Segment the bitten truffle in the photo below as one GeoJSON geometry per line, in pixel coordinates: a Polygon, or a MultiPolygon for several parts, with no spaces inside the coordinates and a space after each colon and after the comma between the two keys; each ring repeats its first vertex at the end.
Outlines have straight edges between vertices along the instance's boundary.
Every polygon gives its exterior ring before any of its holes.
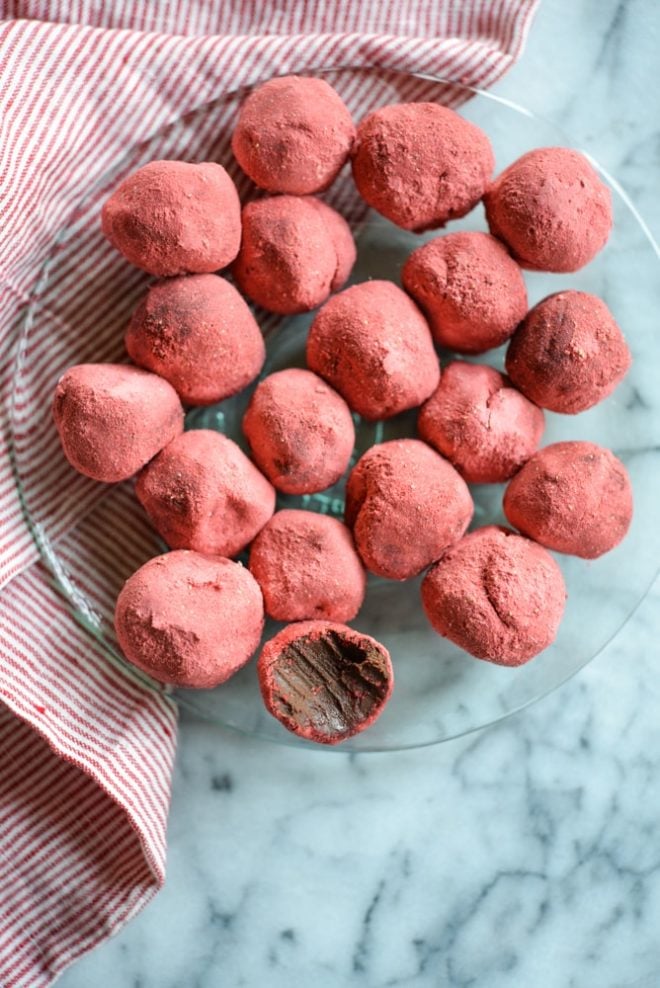
{"type": "Polygon", "coordinates": [[[475,657],[505,666],[520,666],[548,647],[555,639],[565,606],[566,590],[561,571],[551,555],[539,545],[504,528],[489,526],[473,532],[448,549],[426,575],[422,584],[422,602],[428,619],[436,631],[475,657]]]}
{"type": "Polygon", "coordinates": [[[631,523],[633,511],[633,497],[629,476],[623,464],[608,450],[589,442],[569,441],[547,446],[531,457],[509,484],[504,496],[504,511],[511,524],[524,534],[550,549],[588,559],[596,558],[611,550],[623,540],[631,523]]]}
{"type": "Polygon", "coordinates": [[[393,670],[388,650],[372,638],[340,624],[321,621],[307,621],[289,625],[265,645],[258,659],[259,684],[266,707],[288,730],[308,740],[323,744],[334,745],[364,730],[372,724],[382,712],[391,694],[393,686],[393,670]]]}
{"type": "Polygon", "coordinates": [[[290,196],[278,196],[249,202],[242,212],[243,234],[241,249],[232,270],[237,283],[243,292],[264,308],[280,314],[292,314],[310,310],[324,302],[333,291],[342,286],[350,273],[356,257],[356,249],[350,229],[344,219],[327,205],[315,199],[290,196]]]}
{"type": "Polygon", "coordinates": [[[224,558],[207,556],[191,551],[175,551],[151,559],[127,580],[118,597],[115,613],[115,627],[120,646],[127,660],[161,682],[187,688],[211,688],[225,681],[249,660],[259,644],[264,622],[263,601],[258,584],[243,566],[224,558]]]}
{"type": "Polygon", "coordinates": [[[438,237],[418,248],[410,255],[402,271],[403,286],[427,314],[436,343],[460,353],[480,353],[500,345],[508,339],[527,312],[527,294],[522,272],[499,241],[487,234],[479,232],[459,232],[438,237]]]}
{"type": "Polygon", "coordinates": [[[506,359],[507,372],[516,386],[536,404],[556,412],[575,414],[590,408],[608,396],[622,380],[631,365],[631,355],[621,330],[604,302],[597,297],[580,291],[565,291],[550,296],[535,306],[517,329],[508,348],[506,359]]]}
{"type": "Polygon", "coordinates": [[[413,439],[402,439],[387,442],[371,447],[360,459],[349,476],[346,491],[345,521],[352,528],[360,556],[368,569],[377,575],[396,580],[404,580],[415,576],[439,557],[445,548],[459,539],[468,527],[473,513],[473,502],[466,484],[451,464],[424,443],[413,439]]]}
{"type": "Polygon", "coordinates": [[[337,519],[309,511],[295,510],[281,510],[274,515],[253,542],[250,553],[249,568],[262,589],[267,614],[277,621],[298,621],[308,619],[320,619],[345,622],[355,618],[364,600],[366,581],[365,571],[355,548],[350,530],[337,519]]]}
{"type": "Polygon", "coordinates": [[[385,106],[372,112],[359,124],[352,159],[353,176],[360,194],[367,203],[398,226],[418,232],[438,227],[469,212],[481,198],[492,174],[494,161],[491,145],[483,131],[448,108],[432,103],[410,103],[385,106]]]}
{"type": "Polygon", "coordinates": [[[205,405],[220,401],[242,390],[259,374],[265,359],[265,346],[260,330],[246,303],[230,283],[214,274],[199,274],[165,280],[152,286],[132,316],[125,338],[126,349],[135,363],[160,375],[172,384],[182,401],[191,405],[205,405]]]}
{"type": "Polygon", "coordinates": [[[437,387],[440,371],[428,324],[417,307],[400,288],[388,281],[372,280],[348,288],[327,302],[315,317],[307,341],[307,365],[338,390],[353,410],[369,420],[385,419],[422,403],[437,387]]]}
{"type": "Polygon", "coordinates": [[[290,494],[300,494],[317,492],[335,484],[348,466],[355,440],[355,431],[351,414],[346,402],[320,377],[308,370],[293,368],[271,374],[259,383],[251,399],[243,420],[243,429],[257,464],[277,489],[290,494]]]}
{"type": "Polygon", "coordinates": [[[332,183],[348,158],[355,137],[355,129],[350,113],[336,91],[324,80],[307,77],[290,76],[270,80],[254,90],[242,104],[232,140],[233,152],[243,170],[260,187],[270,192],[306,195],[323,191],[332,183]]]}
{"type": "Polygon", "coordinates": [[[611,194],[583,154],[567,148],[552,147],[536,149],[525,154],[503,171],[489,187],[484,197],[487,218],[491,233],[504,241],[517,261],[525,268],[555,272],[570,272],[578,270],[592,260],[606,243],[612,226],[611,194]]]}
{"type": "Polygon", "coordinates": [[[507,378],[491,367],[456,361],[444,368],[438,388],[422,408],[418,420],[418,430],[421,437],[448,459],[469,483],[496,483],[508,480],[537,449],[544,430],[544,415],[540,409],[511,386],[507,378]]]}
{"type": "Polygon", "coordinates": [[[138,477],[136,488],[137,496],[155,528],[172,549],[193,549],[199,552],[225,556],[235,556],[250,542],[273,514],[275,503],[275,490],[234,442],[222,434],[203,429],[188,431],[169,444],[138,477]]]}
{"type": "Polygon", "coordinates": [[[241,238],[240,202],[233,182],[222,166],[212,162],[196,164],[179,161],[153,161],[128,176],[105,203],[102,212],[102,228],[106,237],[132,264],[154,275],[166,277],[184,274],[213,272],[226,266],[237,256],[241,238]]]}
{"type": "Polygon", "coordinates": [[[169,383],[155,375],[134,367],[109,364],[84,364],[71,367],[59,380],[55,391],[52,412],[66,458],[77,471],[98,481],[115,482],[127,479],[138,471],[168,443],[183,431],[183,409],[176,393],[169,383]]]}

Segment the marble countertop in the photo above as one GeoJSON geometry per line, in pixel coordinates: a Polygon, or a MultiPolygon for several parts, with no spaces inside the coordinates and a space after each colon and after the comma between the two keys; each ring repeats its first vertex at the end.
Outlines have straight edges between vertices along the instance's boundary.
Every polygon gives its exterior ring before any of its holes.
{"type": "MultiPolygon", "coordinates": [[[[660,580],[626,628],[599,658],[553,695],[499,726],[455,742],[395,755],[333,756],[252,742],[183,716],[172,802],[167,886],[154,903],[115,938],[62,975],[61,988],[251,988],[295,986],[387,988],[656,988],[660,982],[660,686],[660,580]]],[[[620,179],[660,238],[660,91],[655,77],[660,40],[660,4],[651,0],[543,0],[524,55],[495,91],[558,121],[620,179]]]]}

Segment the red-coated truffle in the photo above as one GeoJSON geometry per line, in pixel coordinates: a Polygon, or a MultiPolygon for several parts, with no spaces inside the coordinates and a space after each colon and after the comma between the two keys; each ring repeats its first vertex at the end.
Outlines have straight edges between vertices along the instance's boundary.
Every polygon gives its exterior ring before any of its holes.
{"type": "Polygon", "coordinates": [[[446,551],[426,575],[422,584],[422,602],[429,621],[437,632],[477,658],[510,667],[520,666],[548,647],[555,639],[565,606],[566,590],[561,571],[552,557],[543,547],[504,528],[489,526],[472,532],[446,551]]]}
{"type": "Polygon", "coordinates": [[[419,309],[400,288],[388,281],[373,280],[350,287],[328,301],[314,318],[307,341],[307,365],[338,390],[352,409],[368,420],[385,419],[422,403],[437,387],[440,371],[429,328],[419,309]]]}
{"type": "Polygon", "coordinates": [[[126,349],[135,363],[158,374],[170,382],[184,402],[191,405],[206,405],[218,402],[241,391],[259,374],[265,359],[265,346],[260,330],[248,306],[233,285],[215,274],[199,274],[169,279],[153,284],[132,316],[125,338],[126,349]]]}
{"type": "Polygon", "coordinates": [[[494,169],[494,158],[490,143],[483,131],[448,108],[432,103],[410,103],[385,106],[372,112],[359,124],[352,157],[353,176],[360,195],[371,206],[400,227],[418,232],[438,227],[469,212],[482,197],[494,169]]]}
{"type": "Polygon", "coordinates": [[[459,232],[438,237],[416,249],[407,260],[402,271],[403,286],[427,314],[435,342],[460,353],[480,353],[500,345],[508,339],[527,312],[527,293],[522,272],[499,241],[483,232],[459,232]]]}
{"type": "Polygon", "coordinates": [[[422,408],[418,420],[418,430],[421,437],[448,459],[469,483],[496,483],[508,480],[537,449],[544,429],[544,415],[540,409],[509,384],[509,380],[492,367],[456,361],[444,368],[438,388],[422,408]]]}
{"type": "Polygon", "coordinates": [[[633,508],[632,488],[626,468],[611,451],[590,442],[568,441],[547,446],[532,456],[508,485],[504,498],[504,511],[511,524],[524,534],[552,550],[589,559],[596,558],[616,547],[625,536],[632,520],[633,508]]]}
{"type": "Polygon", "coordinates": [[[258,659],[258,673],[261,692],[267,709],[288,730],[308,740],[323,744],[334,745],[364,730],[372,724],[382,712],[392,692],[394,679],[390,656],[386,648],[371,637],[338,623],[319,621],[307,621],[288,625],[265,645],[258,659]]]}
{"type": "Polygon", "coordinates": [[[65,455],[72,466],[81,473],[96,480],[110,483],[125,480],[132,476],[183,430],[183,410],[177,394],[170,384],[155,375],[134,367],[110,364],[84,364],[71,367],[59,380],[55,390],[52,412],[65,455]]]}
{"type": "Polygon", "coordinates": [[[270,375],[260,382],[252,396],[243,420],[243,429],[256,463],[277,489],[289,494],[300,494],[317,492],[335,484],[348,466],[355,442],[355,431],[351,414],[346,402],[320,377],[308,370],[291,368],[270,375]]]}
{"type": "Polygon", "coordinates": [[[473,502],[466,484],[451,464],[424,443],[414,439],[402,439],[387,442],[371,447],[361,458],[351,472],[347,483],[345,516],[347,524],[352,527],[358,551],[367,568],[377,575],[396,580],[404,580],[415,576],[439,557],[445,548],[459,539],[468,527],[473,513],[473,502]]]}
{"type": "Polygon", "coordinates": [[[623,334],[605,303],[596,296],[581,291],[565,291],[547,297],[532,309],[513,335],[506,357],[506,369],[513,383],[536,404],[556,412],[575,414],[592,407],[609,395],[625,376],[631,364],[631,356],[623,334]]]}
{"type": "Polygon", "coordinates": [[[484,197],[487,218],[491,233],[505,242],[518,262],[525,268],[556,272],[575,272],[593,259],[607,241],[612,225],[611,193],[583,155],[571,149],[559,147],[535,149],[525,154],[503,171],[489,187],[484,197]]]}
{"type": "Polygon", "coordinates": [[[235,278],[242,291],[262,307],[280,314],[291,314],[311,310],[325,301],[333,290],[340,288],[348,276],[356,257],[355,245],[347,222],[326,204],[312,198],[278,196],[252,201],[245,206],[242,213],[243,235],[241,249],[232,270],[235,278]]]}
{"type": "Polygon", "coordinates": [[[196,164],[179,161],[153,161],[128,176],[105,203],[102,212],[102,228],[106,237],[131,263],[154,275],[166,277],[184,274],[213,272],[226,266],[237,256],[241,238],[240,202],[233,182],[221,164],[210,162],[196,164]]]}
{"type": "Polygon", "coordinates": [[[257,582],[243,566],[224,558],[207,556],[191,551],[175,551],[151,559],[127,580],[118,597],[115,612],[115,628],[120,646],[127,660],[161,682],[187,688],[212,688],[225,681],[249,660],[259,644],[264,622],[262,595],[257,582]]]}
{"type": "Polygon", "coordinates": [[[247,546],[272,515],[275,507],[275,490],[235,443],[222,434],[201,429],[186,432],[168,445],[137,478],[136,493],[153,525],[168,545],[174,549],[190,549],[214,555],[234,556],[247,546]]]}
{"type": "Polygon", "coordinates": [[[364,600],[366,581],[365,571],[355,548],[350,530],[336,518],[303,510],[283,510],[275,513],[253,542],[250,552],[249,568],[261,587],[267,615],[278,621],[294,621],[317,619],[345,622],[355,618],[364,600]]]}
{"type": "Polygon", "coordinates": [[[243,170],[260,187],[270,192],[298,195],[314,194],[329,187],[348,158],[355,135],[355,129],[350,113],[336,91],[324,80],[307,77],[289,76],[270,80],[256,88],[242,104],[232,140],[233,152],[243,170]]]}

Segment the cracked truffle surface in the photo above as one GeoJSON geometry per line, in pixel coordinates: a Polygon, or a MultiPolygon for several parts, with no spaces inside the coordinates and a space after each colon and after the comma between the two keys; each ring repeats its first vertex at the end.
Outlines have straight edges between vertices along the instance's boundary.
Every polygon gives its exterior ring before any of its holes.
{"type": "Polygon", "coordinates": [[[510,378],[523,393],[540,406],[559,413],[576,414],[594,406],[612,393],[630,368],[631,356],[623,334],[605,303],[596,296],[581,291],[565,291],[550,296],[540,302],[530,311],[513,336],[506,355],[506,367],[510,378]]]}
{"type": "Polygon", "coordinates": [[[366,729],[378,718],[391,694],[393,686],[393,671],[389,654],[385,647],[372,638],[336,622],[308,621],[289,625],[265,645],[258,660],[259,683],[266,707],[288,730],[308,740],[323,744],[336,744],[366,729]]]}
{"type": "Polygon", "coordinates": [[[373,111],[359,124],[352,156],[353,176],[360,195],[371,206],[398,226],[418,232],[442,226],[449,220],[461,217],[470,211],[482,197],[494,167],[494,158],[489,139],[483,131],[448,108],[432,103],[417,102],[388,105],[373,111]]]}
{"type": "Polygon", "coordinates": [[[129,479],[183,430],[183,410],[176,392],[168,382],[144,370],[124,365],[104,364],[82,364],[69,368],[57,383],[52,406],[53,417],[66,458],[77,471],[93,479],[109,483],[129,479]]]}
{"type": "Polygon", "coordinates": [[[355,430],[350,410],[342,397],[317,375],[308,370],[292,368],[271,374],[260,382],[253,394],[243,419],[243,430],[257,464],[277,489],[290,494],[315,493],[335,484],[348,467],[355,440],[355,430]]]}
{"type": "Polygon", "coordinates": [[[260,199],[247,204],[242,212],[243,234],[241,248],[232,270],[238,285],[247,296],[265,309],[282,314],[294,314],[310,310],[321,304],[348,278],[356,257],[356,249],[350,229],[343,217],[320,200],[286,195],[260,199]]]}
{"type": "Polygon", "coordinates": [[[234,442],[216,431],[199,429],[185,432],[166,447],[139,476],[136,485],[136,494],[155,528],[172,549],[192,549],[202,553],[224,556],[234,556],[247,546],[272,515],[275,507],[275,490],[234,442]]]}
{"type": "Polygon", "coordinates": [[[265,345],[259,328],[247,305],[233,285],[215,274],[199,274],[164,280],[151,286],[132,316],[125,338],[126,349],[135,363],[158,374],[171,383],[184,403],[192,405],[206,405],[221,401],[244,389],[260,372],[265,359],[265,345]]]}
{"type": "Polygon", "coordinates": [[[565,606],[566,592],[561,571],[551,555],[541,546],[504,528],[489,526],[473,531],[447,550],[425,576],[422,586],[422,602],[429,621],[435,630],[475,657],[505,666],[522,665],[554,642],[565,606]]]}
{"type": "Polygon", "coordinates": [[[633,499],[631,483],[626,469],[619,459],[607,449],[586,441],[568,441],[550,445],[535,453],[510,482],[504,495],[504,511],[511,524],[524,534],[550,549],[588,559],[596,558],[611,550],[622,541],[629,529],[633,513],[633,499]]]}
{"type": "Polygon", "coordinates": [[[497,483],[508,480],[537,449],[544,430],[544,416],[542,411],[511,385],[507,378],[492,367],[456,361],[444,368],[438,388],[422,408],[418,420],[419,435],[453,464],[467,482],[474,483],[497,483]]]}
{"type": "Polygon", "coordinates": [[[438,558],[446,547],[456,541],[463,535],[471,520],[474,506],[467,485],[450,463],[421,441],[412,439],[391,440],[371,448],[361,458],[351,472],[347,483],[345,516],[347,524],[352,528],[358,550],[367,569],[380,576],[396,580],[410,579],[438,558]]]}
{"type": "Polygon", "coordinates": [[[427,315],[435,342],[458,353],[480,353],[500,345],[510,337],[527,312],[527,293],[522,271],[501,243],[490,235],[480,232],[459,232],[438,237],[416,249],[407,260],[402,271],[403,286],[427,315]]]}
{"type": "Polygon", "coordinates": [[[196,164],[179,161],[152,161],[128,176],[104,204],[102,211],[102,229],[108,240],[134,265],[156,276],[166,277],[184,274],[213,272],[226,267],[237,255],[241,239],[240,201],[234,184],[222,165],[212,162],[196,164]]]}
{"type": "Polygon", "coordinates": [[[369,420],[385,419],[422,403],[435,389],[441,375],[428,324],[414,302],[392,282],[372,280],[345,289],[325,304],[313,320],[307,342],[307,362],[309,367],[335,387],[353,410],[369,420]]]}
{"type": "Polygon", "coordinates": [[[332,183],[348,158],[355,136],[355,129],[350,112],[336,91],[324,80],[310,77],[289,76],[270,80],[256,88],[242,104],[232,139],[232,150],[243,171],[261,188],[269,192],[305,195],[323,191],[332,183]]]}
{"type": "Polygon", "coordinates": [[[515,259],[526,269],[556,272],[575,272],[591,261],[606,243],[612,226],[611,193],[583,155],[569,148],[551,147],[532,150],[515,161],[496,178],[486,191],[484,202],[490,231],[507,245],[515,259]]]}
{"type": "Polygon", "coordinates": [[[344,622],[355,618],[364,600],[366,585],[366,574],[356,550],[350,530],[337,519],[309,511],[295,510],[281,510],[273,516],[253,542],[250,553],[249,567],[262,589],[267,614],[277,621],[298,621],[308,619],[321,619],[344,622]]]}
{"type": "Polygon", "coordinates": [[[211,688],[225,681],[249,660],[259,644],[264,622],[262,595],[257,583],[245,567],[221,557],[211,557],[190,551],[175,551],[151,559],[127,580],[118,597],[115,613],[115,626],[119,643],[127,659],[160,682],[191,688],[211,688]]]}

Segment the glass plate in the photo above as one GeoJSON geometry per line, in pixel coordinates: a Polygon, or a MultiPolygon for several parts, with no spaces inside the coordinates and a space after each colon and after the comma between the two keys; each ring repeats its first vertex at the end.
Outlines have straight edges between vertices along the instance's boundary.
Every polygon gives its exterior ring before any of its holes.
{"type": "MultiPolygon", "coordinates": [[[[615,227],[606,249],[587,267],[574,275],[525,274],[531,305],[549,293],[567,288],[584,289],[604,298],[626,334],[634,357],[633,369],[613,397],[577,418],[548,413],[545,443],[566,439],[589,439],[613,449],[630,470],[635,493],[636,513],[628,538],[615,551],[593,562],[558,556],[570,594],[557,642],[522,668],[508,669],[473,659],[430,631],[419,603],[419,579],[401,584],[370,577],[366,602],[353,626],[382,640],[392,654],[397,682],[392,700],[374,727],[338,747],[343,751],[383,751],[434,744],[500,720],[550,692],[594,658],[628,620],[654,580],[660,555],[657,501],[660,482],[656,424],[644,395],[654,393],[660,376],[658,251],[646,226],[618,184],[589,156],[613,192],[615,227]]],[[[23,508],[37,545],[74,614],[106,648],[109,661],[122,663],[112,628],[112,604],[122,582],[138,564],[165,547],[153,535],[127,484],[109,489],[66,471],[48,499],[34,489],[30,471],[33,450],[53,458],[55,476],[62,458],[50,418],[50,396],[58,376],[73,362],[126,359],[121,338],[127,319],[149,278],[132,268],[104,242],[98,227],[99,206],[123,176],[147,161],[160,157],[222,161],[236,176],[243,199],[254,192],[232,162],[229,145],[232,122],[245,91],[235,91],[202,106],[130,150],[80,197],[57,235],[26,311],[16,358],[13,410],[13,461],[23,508]],[[107,558],[108,524],[130,512],[136,550],[116,558],[110,570],[101,560],[107,558]],[[36,328],[46,324],[53,338],[48,368],[35,370],[31,358],[36,328]],[[104,269],[89,285],[84,270],[101,256],[104,269]],[[99,338],[84,342],[80,329],[98,320],[99,338]],[[76,292],[62,293],[61,285],[70,285],[72,268],[77,271],[76,292]],[[123,497],[124,514],[107,507],[123,497]]],[[[439,79],[389,71],[323,68],[305,73],[321,75],[338,88],[357,117],[377,105],[414,98],[463,104],[462,114],[486,130],[495,150],[497,172],[531,147],[573,143],[558,127],[508,100],[439,79]]],[[[360,254],[351,282],[377,277],[399,281],[401,265],[411,250],[436,234],[407,234],[373,213],[363,214],[347,169],[325,198],[353,220],[360,254]]],[[[176,702],[219,724],[274,742],[311,746],[285,731],[262,707],[253,660],[229,682],[210,692],[175,691],[176,702]]],[[[264,372],[303,364],[305,337],[312,315],[281,319],[257,312],[267,340],[268,357],[264,372]]],[[[189,411],[186,426],[212,428],[226,433],[245,447],[239,425],[252,389],[213,407],[189,411]]],[[[354,460],[373,443],[414,433],[414,413],[371,425],[356,418],[358,440],[354,460]]],[[[342,517],[343,482],[321,495],[279,498],[279,506],[298,506],[342,517]]],[[[500,486],[474,486],[475,526],[503,521],[500,486]]],[[[481,206],[449,229],[485,230],[481,206]]],[[[479,359],[502,368],[504,348],[479,359]]],[[[278,626],[270,622],[264,637],[270,637],[278,626]]],[[[165,688],[145,678],[154,690],[165,688]]]]}

